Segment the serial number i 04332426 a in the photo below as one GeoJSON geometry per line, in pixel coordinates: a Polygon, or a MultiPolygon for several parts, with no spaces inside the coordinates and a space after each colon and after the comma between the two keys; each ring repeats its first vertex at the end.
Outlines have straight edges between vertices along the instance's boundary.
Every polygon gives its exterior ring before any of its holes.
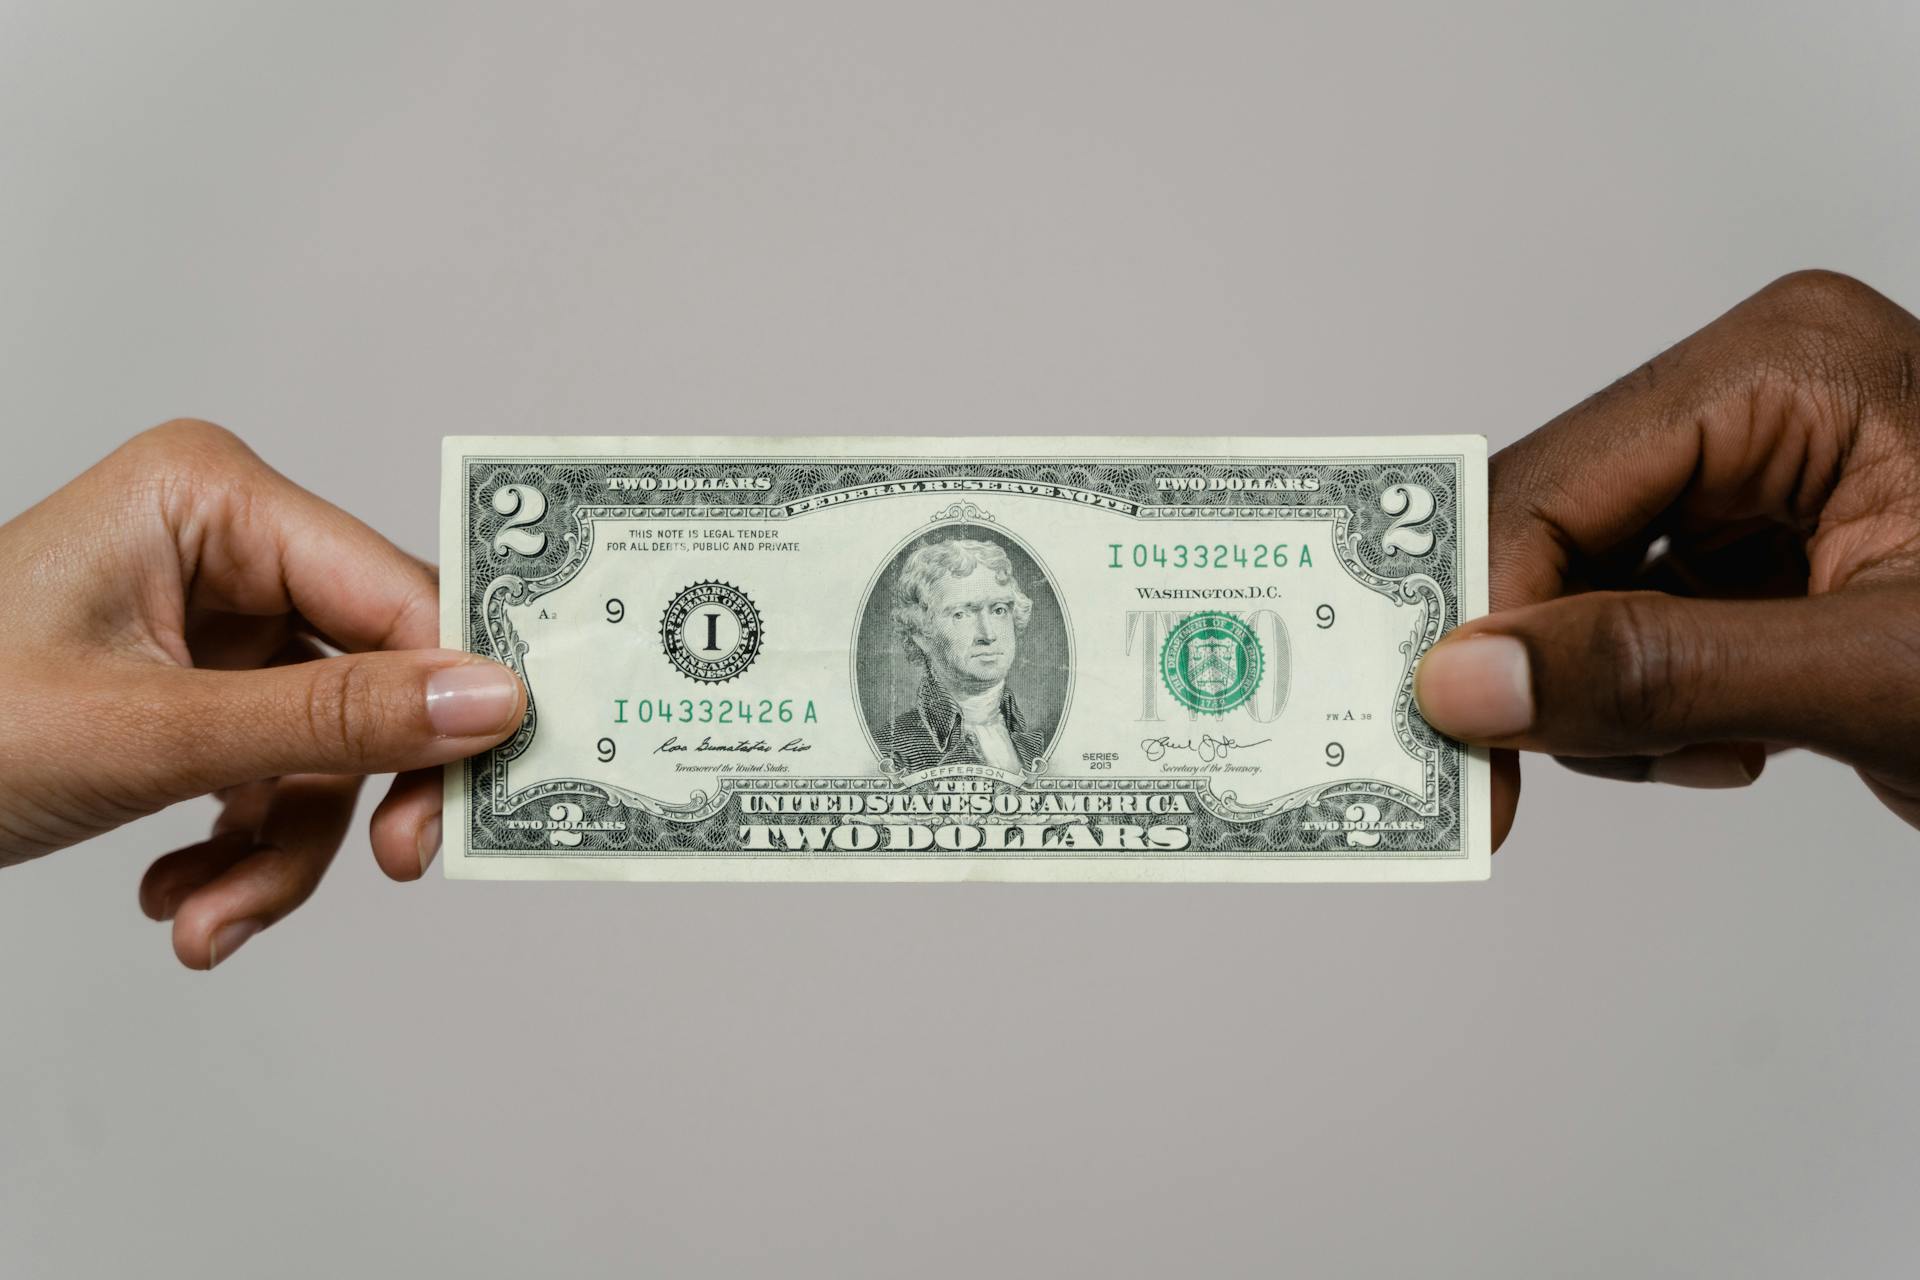
{"type": "Polygon", "coordinates": [[[1479,437],[1304,439],[738,439],[504,437],[448,439],[443,460],[443,641],[510,665],[528,689],[527,718],[502,746],[447,770],[448,874],[517,879],[1468,880],[1488,874],[1487,760],[1427,727],[1412,698],[1413,667],[1442,633],[1486,609],[1485,446],[1479,437]]]}

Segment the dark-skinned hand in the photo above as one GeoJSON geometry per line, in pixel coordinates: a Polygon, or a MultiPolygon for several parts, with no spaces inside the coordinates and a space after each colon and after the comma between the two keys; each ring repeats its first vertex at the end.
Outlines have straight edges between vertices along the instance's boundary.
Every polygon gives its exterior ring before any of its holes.
{"type": "Polygon", "coordinates": [[[1697,786],[1742,786],[1757,778],[1770,749],[1803,747],[1851,764],[1874,795],[1905,820],[1920,826],[1920,320],[1865,285],[1835,273],[1804,272],[1779,280],[1637,370],[1495,456],[1490,463],[1491,614],[1461,626],[1425,655],[1415,679],[1420,710],[1440,732],[1494,749],[1495,844],[1510,828],[1520,790],[1516,750],[1547,752],[1587,774],[1697,786]]]}

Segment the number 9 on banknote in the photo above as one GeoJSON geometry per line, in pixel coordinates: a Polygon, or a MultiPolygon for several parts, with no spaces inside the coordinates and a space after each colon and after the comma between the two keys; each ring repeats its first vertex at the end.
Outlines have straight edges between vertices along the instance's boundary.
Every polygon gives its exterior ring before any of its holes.
{"type": "Polygon", "coordinates": [[[1486,454],[1483,438],[498,438],[445,441],[442,522],[443,642],[508,664],[528,689],[527,717],[506,743],[446,771],[447,874],[462,878],[687,880],[1424,881],[1485,879],[1491,830],[1487,757],[1434,733],[1414,705],[1413,666],[1447,630],[1487,609],[1486,454]]]}

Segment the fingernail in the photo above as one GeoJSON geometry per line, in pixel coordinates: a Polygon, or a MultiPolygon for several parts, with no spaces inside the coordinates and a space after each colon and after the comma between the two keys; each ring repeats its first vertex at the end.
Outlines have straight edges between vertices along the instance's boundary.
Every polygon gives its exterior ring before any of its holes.
{"type": "Polygon", "coordinates": [[[434,673],[428,680],[426,698],[428,719],[435,732],[446,737],[488,736],[504,730],[519,704],[518,679],[506,668],[489,660],[444,668],[434,673]]]}
{"type": "Polygon", "coordinates": [[[417,841],[417,850],[421,874],[425,875],[441,846],[442,840],[442,816],[434,815],[421,826],[417,841]]]}
{"type": "Polygon", "coordinates": [[[1765,763],[1765,748],[1707,744],[1688,747],[1653,760],[1648,773],[1649,780],[1665,784],[1692,788],[1719,789],[1744,787],[1756,780],[1765,763]]]}
{"type": "Polygon", "coordinates": [[[214,932],[209,941],[209,970],[231,955],[260,930],[260,923],[252,920],[229,922],[214,932]]]}
{"type": "Polygon", "coordinates": [[[1437,645],[1422,659],[1416,672],[1415,695],[1422,715],[1437,731],[1466,740],[1500,739],[1523,733],[1532,723],[1534,712],[1527,651],[1523,643],[1512,636],[1471,636],[1437,645]]]}

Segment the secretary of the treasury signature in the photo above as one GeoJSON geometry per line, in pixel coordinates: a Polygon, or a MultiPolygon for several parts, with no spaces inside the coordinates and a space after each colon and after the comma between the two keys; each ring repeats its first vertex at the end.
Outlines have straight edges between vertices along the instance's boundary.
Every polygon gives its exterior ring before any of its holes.
{"type": "Polygon", "coordinates": [[[1230,737],[1208,734],[1197,739],[1189,738],[1183,741],[1175,741],[1169,735],[1142,739],[1141,748],[1150,762],[1161,761],[1171,752],[1193,751],[1201,762],[1210,763],[1228,758],[1234,749],[1248,749],[1266,744],[1271,738],[1244,743],[1230,737]]]}

